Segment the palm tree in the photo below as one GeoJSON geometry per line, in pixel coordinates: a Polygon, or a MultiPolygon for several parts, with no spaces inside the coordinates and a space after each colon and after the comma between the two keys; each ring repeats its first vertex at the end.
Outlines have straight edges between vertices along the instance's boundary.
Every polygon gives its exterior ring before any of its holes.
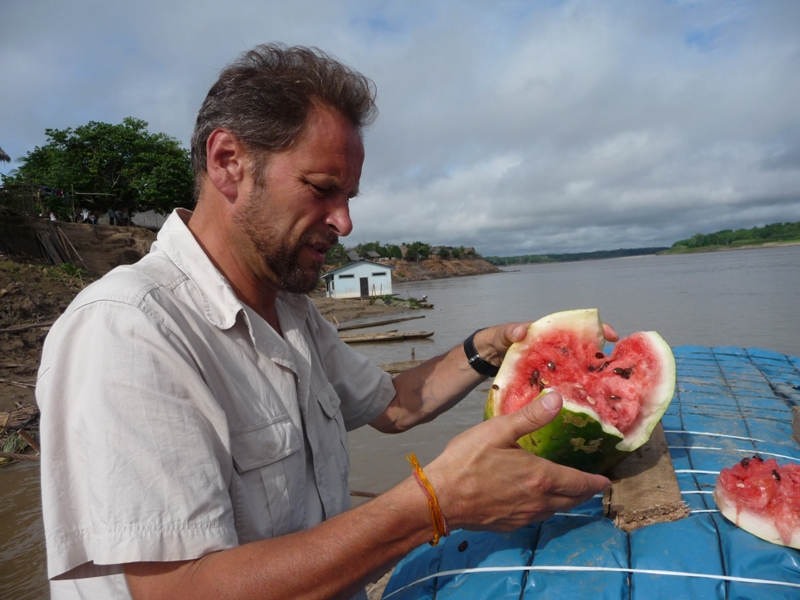
{"type": "Polygon", "coordinates": [[[6,154],[0,147],[0,161],[11,162],[11,159],[8,154],[6,154]]]}

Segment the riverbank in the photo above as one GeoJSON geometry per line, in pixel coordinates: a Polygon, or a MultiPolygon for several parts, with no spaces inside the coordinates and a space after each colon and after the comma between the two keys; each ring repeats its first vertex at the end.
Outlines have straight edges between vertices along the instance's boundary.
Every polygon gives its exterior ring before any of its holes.
{"type": "Polygon", "coordinates": [[[667,255],[688,254],[714,252],[761,249],[800,245],[800,240],[791,240],[789,241],[767,242],[760,244],[752,244],[734,245],[705,246],[694,248],[690,248],[682,247],[676,250],[671,249],[656,253],[659,255],[667,255]]]}
{"type": "Polygon", "coordinates": [[[423,260],[418,263],[401,260],[391,260],[382,264],[387,264],[395,268],[392,274],[394,282],[422,281],[456,277],[480,275],[503,272],[500,268],[482,259],[461,259],[443,260],[436,257],[423,260]]]}
{"type": "MultiPolygon", "coordinates": [[[[15,262],[0,254],[0,358],[0,412],[12,411],[18,404],[35,404],[34,386],[44,340],[51,324],[60,316],[78,292],[96,278],[73,269],[36,264],[15,262]]],[[[314,293],[312,300],[326,319],[333,323],[343,323],[351,320],[376,317],[404,312],[408,307],[392,306],[360,299],[326,299],[322,293],[314,293]]]]}
{"type": "MultiPolygon", "coordinates": [[[[10,411],[21,405],[35,404],[34,386],[44,339],[50,328],[45,325],[56,320],[81,289],[117,266],[135,262],[146,255],[157,234],[145,228],[65,223],[52,224],[45,220],[20,216],[0,207],[0,413],[10,411]],[[70,262],[59,267],[44,264],[51,255],[70,262]]],[[[480,259],[442,261],[437,257],[419,262],[391,261],[394,281],[416,281],[501,272],[498,268],[480,259]]],[[[367,299],[329,299],[321,291],[311,294],[311,298],[324,317],[332,323],[339,324],[349,321],[399,313],[409,309],[407,305],[387,305],[367,299]]]]}
{"type": "MultiPolygon", "coordinates": [[[[87,274],[97,277],[122,264],[131,264],[144,256],[156,238],[156,233],[143,227],[127,227],[60,222],[53,224],[47,220],[24,217],[0,207],[0,254],[26,256],[30,262],[48,263],[48,255],[59,254],[87,274]]],[[[501,272],[499,268],[480,258],[443,260],[437,256],[419,262],[394,259],[384,263],[393,267],[393,280],[398,281],[416,281],[475,275],[501,272]]]]}

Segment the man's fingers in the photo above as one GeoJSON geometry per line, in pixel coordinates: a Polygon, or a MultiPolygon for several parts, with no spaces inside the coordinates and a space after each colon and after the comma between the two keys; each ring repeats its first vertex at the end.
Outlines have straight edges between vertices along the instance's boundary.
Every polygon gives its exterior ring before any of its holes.
{"type": "Polygon", "coordinates": [[[503,333],[506,349],[514,343],[522,341],[525,337],[527,333],[529,323],[519,323],[513,324],[514,323],[507,325],[503,333]]]}
{"type": "Polygon", "coordinates": [[[619,340],[619,336],[611,326],[603,322],[603,332],[604,338],[608,341],[615,342],[619,340]]]}
{"type": "Polygon", "coordinates": [[[562,406],[562,397],[556,392],[551,392],[526,405],[507,416],[507,442],[511,445],[516,445],[516,440],[530,433],[539,429],[553,420],[558,414],[562,406]]]}
{"type": "Polygon", "coordinates": [[[551,468],[548,474],[549,478],[552,482],[551,493],[563,496],[569,501],[574,502],[575,497],[583,497],[587,499],[608,488],[611,484],[608,478],[599,475],[582,472],[578,470],[553,463],[549,463],[551,468]]]}

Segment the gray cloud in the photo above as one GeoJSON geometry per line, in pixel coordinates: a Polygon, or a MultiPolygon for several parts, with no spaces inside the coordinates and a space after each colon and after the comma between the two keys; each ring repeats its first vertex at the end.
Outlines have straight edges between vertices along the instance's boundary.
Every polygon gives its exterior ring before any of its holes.
{"type": "Polygon", "coordinates": [[[253,44],[272,40],[320,46],[376,80],[382,117],[366,136],[367,158],[359,197],[351,205],[356,229],[349,240],[414,241],[475,246],[485,254],[576,251],[668,244],[696,233],[800,219],[800,3],[739,1],[641,2],[570,0],[546,3],[497,1],[384,3],[376,0],[270,2],[241,0],[221,5],[182,1],[168,3],[30,2],[6,0],[0,9],[0,75],[10,93],[0,94],[0,144],[14,158],[44,142],[44,128],[77,126],[89,120],[117,122],[130,114],[188,144],[196,110],[221,66],[253,44]]]}

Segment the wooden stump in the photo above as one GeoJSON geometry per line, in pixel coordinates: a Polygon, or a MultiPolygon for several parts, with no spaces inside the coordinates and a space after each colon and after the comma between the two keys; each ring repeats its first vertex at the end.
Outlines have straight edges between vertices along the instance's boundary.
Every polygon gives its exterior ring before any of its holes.
{"type": "Polygon", "coordinates": [[[689,515],[689,510],[683,502],[661,423],[659,423],[647,443],[635,451],[614,469],[611,476],[613,486],[605,492],[603,502],[605,515],[614,520],[615,525],[628,533],[637,528],[655,523],[676,521],[689,515]]]}

